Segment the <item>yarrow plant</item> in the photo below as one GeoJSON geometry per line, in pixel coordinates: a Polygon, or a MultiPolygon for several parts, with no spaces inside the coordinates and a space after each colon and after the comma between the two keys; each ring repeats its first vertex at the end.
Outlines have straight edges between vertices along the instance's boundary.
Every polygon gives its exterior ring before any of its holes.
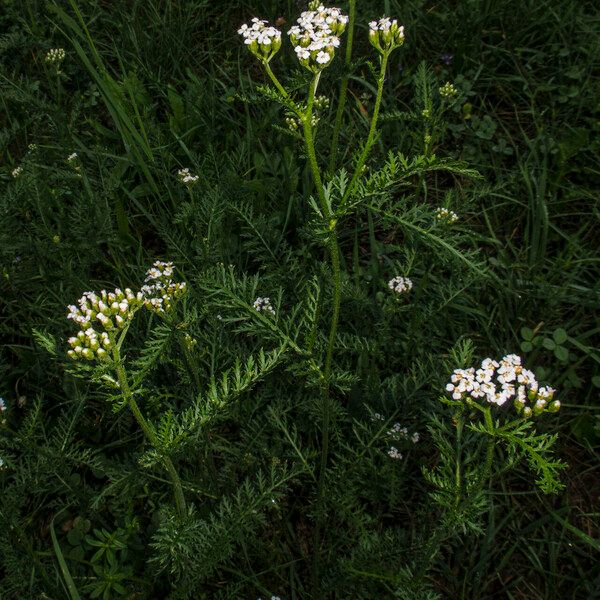
{"type": "Polygon", "coordinates": [[[129,328],[136,313],[141,309],[145,308],[152,312],[162,315],[172,310],[174,303],[186,290],[186,283],[173,281],[174,269],[172,262],[156,261],[146,274],[145,282],[140,291],[135,292],[128,288],[123,291],[118,288],[111,292],[104,290],[98,293],[92,292],[85,292],[76,305],[69,305],[67,318],[73,321],[81,330],[67,341],[71,347],[66,354],[73,360],[97,361],[114,373],[115,377],[107,377],[105,370],[101,371],[101,380],[117,387],[122,395],[123,403],[128,405],[144,434],[159,454],[174,486],[175,500],[180,516],[186,513],[186,506],[182,485],[171,458],[161,452],[159,440],[154,429],[145,419],[136,401],[121,352],[129,328]]]}
{"type": "Polygon", "coordinates": [[[19,166],[14,169],[13,169],[11,173],[12,177],[16,179],[17,178],[22,174],[23,170],[24,169],[20,166],[19,166]]]}

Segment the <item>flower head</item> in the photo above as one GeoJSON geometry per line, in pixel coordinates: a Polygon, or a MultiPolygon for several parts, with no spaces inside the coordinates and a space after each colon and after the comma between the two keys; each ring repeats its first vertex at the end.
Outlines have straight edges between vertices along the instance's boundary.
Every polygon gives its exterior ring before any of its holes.
{"type": "Polygon", "coordinates": [[[439,94],[444,98],[450,98],[455,97],[458,93],[458,91],[455,87],[451,82],[447,82],[439,88],[439,94]]]}
{"type": "Polygon", "coordinates": [[[190,172],[189,168],[183,168],[178,171],[177,177],[180,182],[188,187],[191,187],[195,185],[199,179],[199,176],[191,173],[190,172]]]}
{"type": "Polygon", "coordinates": [[[372,45],[382,54],[387,54],[404,44],[404,27],[398,25],[397,20],[393,20],[387,17],[383,17],[377,21],[373,21],[369,23],[369,39],[372,45]]]}
{"type": "Polygon", "coordinates": [[[75,336],[69,338],[68,342],[71,348],[67,353],[71,359],[106,360],[113,346],[115,334],[124,329],[132,320],[137,310],[144,306],[150,310],[161,313],[170,309],[174,299],[185,292],[186,284],[172,282],[173,264],[157,261],[146,273],[146,283],[137,294],[127,287],[124,291],[118,288],[111,292],[103,290],[98,293],[92,292],[85,292],[75,305],[68,306],[67,319],[74,321],[80,329],[75,336]]]}
{"type": "Polygon", "coordinates": [[[260,60],[264,62],[269,62],[281,48],[281,31],[272,26],[268,25],[267,21],[261,20],[256,17],[252,19],[251,24],[243,24],[238,31],[238,34],[242,35],[245,44],[254,55],[260,60]]]}
{"type": "Polygon", "coordinates": [[[48,51],[45,56],[44,60],[48,63],[55,65],[59,65],[66,57],[66,51],[62,48],[55,48],[48,51]]]}
{"type": "Polygon", "coordinates": [[[273,316],[275,315],[275,311],[271,303],[270,298],[266,297],[258,297],[253,304],[254,309],[258,312],[266,312],[273,316]]]}
{"type": "Polygon", "coordinates": [[[186,282],[174,282],[172,278],[174,272],[173,263],[169,262],[155,261],[153,265],[146,273],[145,284],[141,289],[144,304],[148,309],[158,313],[162,313],[168,311],[172,308],[173,301],[185,293],[187,286],[186,282]]]}
{"type": "Polygon", "coordinates": [[[339,36],[343,33],[348,22],[348,16],[342,14],[340,8],[327,8],[319,4],[315,9],[303,12],[297,20],[297,25],[291,27],[288,33],[298,59],[303,66],[316,73],[328,66],[334,58],[335,50],[340,44],[339,36]]]}
{"type": "Polygon", "coordinates": [[[390,458],[398,460],[403,458],[403,456],[395,446],[391,446],[388,451],[387,453],[390,457],[390,458]]]}
{"type": "Polygon", "coordinates": [[[397,276],[388,282],[388,287],[393,291],[398,294],[402,294],[411,290],[413,286],[412,280],[407,277],[397,276]]]}
{"type": "Polygon", "coordinates": [[[483,401],[500,406],[512,401],[518,413],[525,417],[536,416],[544,412],[556,412],[560,407],[560,402],[553,400],[555,390],[549,387],[539,387],[534,374],[522,366],[521,358],[513,354],[505,356],[499,361],[488,358],[483,361],[479,369],[455,369],[445,390],[451,394],[453,399],[459,401],[466,400],[483,401]]]}
{"type": "Polygon", "coordinates": [[[436,208],[435,217],[437,222],[443,224],[450,224],[455,223],[458,219],[458,215],[454,212],[448,209],[443,207],[436,208]]]}
{"type": "Polygon", "coordinates": [[[113,333],[124,328],[132,320],[135,313],[142,305],[144,299],[139,291],[136,295],[129,287],[123,291],[117,288],[112,292],[102,291],[98,293],[92,292],[85,292],[76,305],[69,305],[67,318],[74,321],[80,328],[76,336],[69,338],[68,342],[71,348],[67,353],[71,359],[103,360],[108,358],[108,353],[112,347],[111,337],[113,333]]]}
{"type": "Polygon", "coordinates": [[[21,175],[23,171],[23,167],[19,166],[14,169],[13,169],[11,173],[12,177],[16,179],[17,178],[21,175]]]}

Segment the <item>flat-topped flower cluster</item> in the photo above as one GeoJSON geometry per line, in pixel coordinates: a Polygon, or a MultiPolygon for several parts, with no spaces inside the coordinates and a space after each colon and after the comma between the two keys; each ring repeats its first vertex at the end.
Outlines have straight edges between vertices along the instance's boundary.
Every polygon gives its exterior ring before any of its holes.
{"type": "Polygon", "coordinates": [[[168,262],[156,261],[146,274],[145,285],[140,289],[144,299],[144,305],[150,310],[160,313],[170,310],[172,305],[173,300],[182,295],[186,289],[186,283],[173,281],[174,268],[172,262],[168,262]]]}
{"type": "Polygon", "coordinates": [[[478,401],[483,399],[489,403],[501,406],[512,400],[518,412],[525,417],[536,416],[544,412],[557,412],[560,407],[560,402],[553,399],[555,391],[552,387],[540,387],[533,372],[524,368],[520,357],[513,354],[504,356],[499,362],[488,357],[482,362],[480,368],[455,369],[445,389],[451,393],[454,400],[464,400],[468,398],[478,401]]]}
{"type": "Polygon", "coordinates": [[[111,337],[108,332],[124,328],[132,319],[136,310],[143,304],[143,296],[141,292],[135,293],[127,287],[124,291],[118,288],[111,292],[103,290],[99,293],[91,292],[85,292],[78,302],[78,306],[70,305],[67,317],[82,327],[75,337],[71,337],[68,341],[72,349],[67,352],[72,359],[83,358],[90,360],[97,358],[101,360],[107,358],[112,345],[111,337]],[[100,331],[95,328],[105,330],[100,331]]]}
{"type": "Polygon", "coordinates": [[[53,64],[57,64],[61,62],[66,58],[66,51],[62,48],[56,48],[49,50],[46,54],[44,58],[45,62],[53,64]]]}
{"type": "Polygon", "coordinates": [[[441,223],[455,223],[458,219],[458,215],[454,212],[444,207],[437,207],[435,214],[436,220],[441,223]]]}
{"type": "Polygon", "coordinates": [[[252,18],[251,25],[243,24],[237,32],[244,37],[244,42],[249,48],[251,52],[261,60],[268,62],[281,47],[281,31],[274,27],[269,25],[267,21],[256,18],[252,18]]]}
{"type": "Polygon", "coordinates": [[[179,182],[189,187],[191,187],[196,184],[200,177],[191,173],[189,168],[184,168],[179,170],[178,169],[177,177],[179,182]]]}
{"type": "Polygon", "coordinates": [[[397,20],[384,17],[376,21],[369,22],[369,39],[372,45],[381,53],[388,53],[400,46],[404,43],[404,27],[398,25],[397,20]]]}
{"type": "Polygon", "coordinates": [[[389,281],[388,284],[389,289],[398,294],[402,294],[411,290],[413,286],[413,282],[410,278],[401,276],[396,276],[389,281]]]}
{"type": "Polygon", "coordinates": [[[128,288],[122,290],[118,288],[111,292],[104,290],[98,292],[85,292],[76,305],[69,305],[67,318],[74,321],[80,328],[76,336],[69,338],[68,342],[71,348],[67,353],[70,358],[75,359],[83,358],[89,360],[97,359],[102,360],[107,359],[114,343],[114,334],[123,329],[130,323],[138,309],[143,306],[155,312],[163,312],[171,308],[173,300],[185,292],[186,282],[176,283],[172,281],[173,264],[157,261],[147,272],[146,282],[153,282],[146,285],[137,293],[128,288]]]}
{"type": "Polygon", "coordinates": [[[340,37],[344,31],[348,22],[348,16],[343,14],[339,8],[326,8],[321,4],[314,10],[304,11],[297,20],[298,24],[290,28],[288,34],[298,58],[302,65],[313,71],[318,71],[330,64],[334,57],[335,50],[340,44],[340,37]]]}
{"type": "Polygon", "coordinates": [[[253,308],[258,312],[266,312],[273,316],[275,315],[275,311],[272,305],[269,297],[258,297],[253,304],[253,308]]]}

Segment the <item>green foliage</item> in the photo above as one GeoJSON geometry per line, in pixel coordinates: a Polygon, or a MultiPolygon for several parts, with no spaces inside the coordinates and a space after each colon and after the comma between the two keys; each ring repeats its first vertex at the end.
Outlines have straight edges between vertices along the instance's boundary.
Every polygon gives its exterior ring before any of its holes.
{"type": "Polygon", "coordinates": [[[474,1],[432,5],[415,2],[343,2],[344,13],[356,7],[352,56],[345,57],[346,32],[332,64],[322,73],[317,94],[330,100],[315,107],[314,156],[324,184],[320,191],[303,129],[285,121],[306,114],[308,77],[287,42],[270,66],[291,97],[282,94],[235,34],[240,23],[256,16],[293,23],[304,6],[270,2],[105,2],[6,0],[0,11],[0,155],[0,394],[7,406],[0,416],[0,598],[307,598],[401,598],[406,600],[595,597],[599,577],[596,510],[599,443],[598,259],[598,13],[595,3],[551,0],[545,3],[474,1]],[[188,282],[188,292],[166,317],[140,311],[123,337],[120,355],[104,363],[71,363],[66,354],[73,327],[64,315],[86,289],[140,288],[146,270],[156,258],[174,261],[178,279],[188,282]],[[493,408],[492,430],[480,410],[440,397],[453,369],[520,349],[526,366],[557,389],[562,411],[531,421],[513,418],[508,407],[493,408]],[[364,25],[384,11],[406,25],[406,43],[390,57],[384,79],[364,25]],[[396,275],[409,276],[414,286],[407,295],[392,294],[386,283],[396,275]],[[181,185],[176,173],[185,166],[200,177],[194,187],[181,185]],[[57,69],[43,59],[51,48],[65,48],[66,56],[57,69]],[[455,224],[437,219],[440,206],[458,214],[455,224]],[[258,297],[269,298],[275,314],[253,308],[258,297]],[[368,136],[378,97],[381,101],[378,124],[368,136]],[[174,480],[179,480],[186,510],[177,503],[174,480]],[[447,81],[457,90],[451,97],[439,93],[447,81]]]}

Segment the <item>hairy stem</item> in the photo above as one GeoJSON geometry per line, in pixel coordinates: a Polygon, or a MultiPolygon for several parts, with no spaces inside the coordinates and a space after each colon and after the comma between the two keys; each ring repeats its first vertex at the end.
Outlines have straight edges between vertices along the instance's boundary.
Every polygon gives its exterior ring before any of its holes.
{"type": "Polygon", "coordinates": [[[357,163],[355,171],[352,178],[340,203],[341,208],[351,195],[356,184],[361,174],[367,158],[374,143],[377,123],[382,99],[386,68],[389,56],[389,51],[382,55],[380,67],[380,72],[377,84],[377,93],[368,136],[361,154],[357,163]]]}
{"type": "Polygon", "coordinates": [[[342,78],[338,103],[334,124],[330,154],[327,171],[330,173],[335,169],[341,126],[346,103],[349,75],[348,73],[351,61],[356,10],[356,0],[349,0],[349,19],[347,31],[344,66],[345,66],[345,72],[342,78]]]}
{"type": "MultiPolygon", "coordinates": [[[[160,452],[160,444],[156,434],[144,417],[138,405],[133,396],[121,358],[119,349],[117,345],[113,343],[113,357],[115,362],[118,381],[122,392],[126,399],[128,405],[144,434],[150,443],[160,452]]],[[[162,459],[164,465],[171,479],[173,486],[176,506],[179,516],[182,517],[187,514],[186,504],[181,481],[171,459],[163,454],[162,459]]]]}

